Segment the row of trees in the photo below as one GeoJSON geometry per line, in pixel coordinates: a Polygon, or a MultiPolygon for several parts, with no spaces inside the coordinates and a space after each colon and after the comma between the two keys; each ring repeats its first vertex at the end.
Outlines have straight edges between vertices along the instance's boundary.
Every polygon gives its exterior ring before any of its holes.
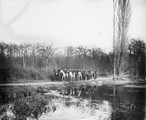
{"type": "Polygon", "coordinates": [[[65,48],[65,54],[61,56],[60,55],[60,59],[59,63],[60,61],[59,67],[63,68],[72,69],[72,68],[75,69],[88,69],[101,71],[105,71],[105,70],[109,72],[112,71],[111,58],[112,60],[112,54],[106,54],[102,49],[95,47],[90,48],[88,47],[78,46],[80,47],[74,47],[70,46],[65,48]]]}
{"type": "Polygon", "coordinates": [[[18,64],[24,67],[30,66],[36,68],[46,67],[48,60],[52,57],[56,50],[57,49],[53,48],[53,45],[51,44],[42,44],[38,43],[34,44],[26,44],[26,43],[18,45],[16,44],[12,44],[0,43],[0,52],[5,54],[6,57],[12,60],[13,64],[18,65],[18,64]]]}
{"type": "Polygon", "coordinates": [[[74,68],[79,69],[92,69],[94,70],[100,68],[105,68],[105,66],[109,67],[110,70],[112,70],[111,67],[110,62],[112,55],[113,54],[107,54],[101,49],[96,47],[92,48],[84,47],[83,46],[75,47],[69,46],[65,48],[63,52],[59,52],[59,50],[58,48],[54,48],[52,44],[42,44],[38,43],[34,44],[21,44],[19,45],[15,44],[11,44],[1,43],[0,45],[0,49],[1,53],[4,53],[6,57],[12,60],[13,64],[17,65],[21,65],[23,67],[31,66],[32,67],[37,68],[35,69],[42,68],[51,66],[54,67],[59,67],[63,69],[65,68],[70,69],[74,68]]]}
{"type": "MultiPolygon", "coordinates": [[[[102,49],[95,47],[85,47],[81,46],[77,47],[67,46],[61,53],[59,48],[55,48],[52,44],[42,44],[38,43],[34,44],[22,44],[18,45],[16,44],[12,44],[0,43],[0,73],[2,77],[2,74],[7,73],[6,76],[7,76],[8,72],[3,72],[12,68],[13,68],[17,69],[19,66],[19,69],[30,68],[36,70],[42,69],[50,70],[50,73],[53,73],[53,69],[55,68],[68,69],[84,69],[97,70],[99,74],[106,75],[106,73],[112,74],[113,72],[113,65],[114,57],[113,52],[107,53],[105,53],[102,49]]],[[[129,43],[129,45],[127,53],[127,59],[125,67],[123,72],[126,73],[124,72],[130,71],[130,75],[133,76],[133,75],[138,76],[145,76],[145,56],[146,52],[145,47],[145,43],[142,41],[133,39],[131,43],[129,43]]]]}

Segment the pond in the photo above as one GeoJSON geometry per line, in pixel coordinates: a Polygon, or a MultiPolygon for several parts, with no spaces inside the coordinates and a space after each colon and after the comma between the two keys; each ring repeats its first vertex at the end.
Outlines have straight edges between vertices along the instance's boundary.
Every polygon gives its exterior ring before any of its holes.
{"type": "Polygon", "coordinates": [[[117,85],[113,86],[113,85],[91,86],[87,86],[83,85],[78,88],[74,88],[74,92],[70,93],[81,98],[90,100],[93,103],[97,103],[99,104],[103,102],[104,101],[108,101],[112,108],[112,112],[111,117],[112,120],[142,120],[146,119],[146,108],[145,101],[146,91],[146,87],[143,85],[117,85]],[[75,89],[79,89],[77,90],[75,89]],[[78,91],[78,93],[76,92],[78,91]]]}
{"type": "Polygon", "coordinates": [[[112,117],[111,115],[112,120],[144,120],[146,116],[145,117],[146,111],[145,112],[146,108],[145,103],[146,90],[145,88],[129,86],[128,85],[122,86],[118,86],[120,85],[114,86],[103,85],[101,86],[97,86],[99,87],[94,86],[90,95],[85,93],[81,95],[84,98],[89,98],[90,96],[91,101],[95,101],[94,100],[99,102],[102,101],[108,101],[112,107],[112,117]]]}
{"type": "MultiPolygon", "coordinates": [[[[72,120],[76,119],[77,120],[91,120],[97,119],[102,120],[102,119],[107,120],[145,120],[146,118],[146,106],[145,101],[146,91],[146,87],[143,85],[104,85],[98,86],[96,85],[92,86],[86,85],[83,85],[79,86],[75,86],[71,89],[67,87],[65,89],[53,90],[45,90],[45,92],[42,92],[40,97],[38,97],[43,99],[50,98],[46,100],[50,101],[52,102],[48,102],[41,107],[44,107],[46,111],[39,116],[39,120],[45,120],[49,119],[56,120],[72,120]],[[48,105],[50,107],[45,107],[48,105]],[[43,98],[42,97],[42,96],[46,96],[43,98]]],[[[13,99],[7,99],[3,100],[2,96],[1,98],[1,103],[7,100],[7,104],[8,103],[13,103],[13,99]],[[9,100],[12,102],[8,102],[9,100]]],[[[24,96],[19,95],[20,98],[27,97],[31,96],[32,92],[30,95],[29,92],[24,96]]],[[[15,92],[19,92],[21,90],[17,89],[15,92]]],[[[17,93],[17,95],[12,95],[16,97],[19,94],[17,93]]],[[[4,89],[2,90],[7,89],[8,91],[8,88],[2,88],[4,89]]],[[[29,89],[30,91],[34,91],[30,88],[29,89]]],[[[35,91],[38,90],[35,87],[35,91]]],[[[38,91],[37,94],[40,94],[38,91]]],[[[9,98],[11,98],[10,95],[9,98]]]]}

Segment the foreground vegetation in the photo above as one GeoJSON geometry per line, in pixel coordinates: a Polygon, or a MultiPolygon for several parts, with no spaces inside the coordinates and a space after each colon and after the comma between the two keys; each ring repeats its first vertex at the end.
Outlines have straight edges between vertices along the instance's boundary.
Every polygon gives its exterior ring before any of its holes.
{"type": "Polygon", "coordinates": [[[50,89],[39,87],[25,87],[19,86],[21,87],[16,86],[14,87],[6,87],[8,88],[3,87],[1,88],[0,95],[0,119],[5,120],[10,119],[10,117],[13,117],[14,120],[14,118],[17,120],[26,120],[27,117],[33,118],[37,120],[42,114],[46,112],[46,109],[52,109],[52,97],[50,96],[48,97],[43,95],[44,92],[48,92],[49,90],[50,89]],[[46,107],[47,105],[47,108],[46,107]]]}

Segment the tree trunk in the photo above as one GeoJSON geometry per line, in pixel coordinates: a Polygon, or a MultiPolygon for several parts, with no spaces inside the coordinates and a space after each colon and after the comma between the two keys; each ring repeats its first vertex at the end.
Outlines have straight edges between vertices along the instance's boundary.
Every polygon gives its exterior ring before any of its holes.
{"type": "Polygon", "coordinates": [[[23,68],[27,67],[26,66],[25,61],[25,54],[23,52],[23,68]]]}

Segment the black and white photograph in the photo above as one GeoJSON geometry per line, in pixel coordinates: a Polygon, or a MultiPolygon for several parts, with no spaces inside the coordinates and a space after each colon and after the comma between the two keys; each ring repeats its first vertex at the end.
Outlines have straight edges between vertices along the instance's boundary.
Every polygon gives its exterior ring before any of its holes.
{"type": "Polygon", "coordinates": [[[146,23],[146,0],[0,0],[0,120],[146,120],[146,23]]]}

